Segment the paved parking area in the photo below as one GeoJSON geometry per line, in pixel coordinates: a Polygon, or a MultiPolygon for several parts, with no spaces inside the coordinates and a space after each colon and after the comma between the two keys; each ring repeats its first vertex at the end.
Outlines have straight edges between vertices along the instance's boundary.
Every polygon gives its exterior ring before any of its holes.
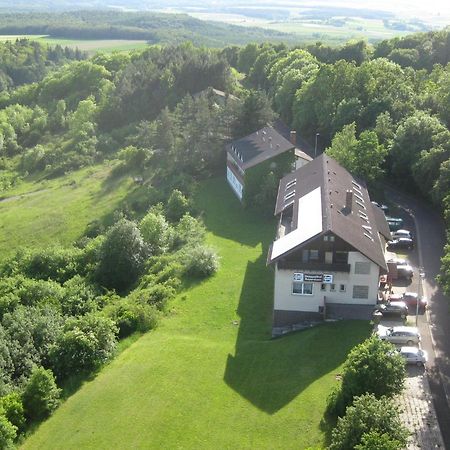
{"type": "MultiPolygon", "coordinates": [[[[400,407],[402,420],[410,433],[407,450],[417,450],[446,449],[438,420],[429,382],[429,374],[426,369],[414,366],[408,366],[408,374],[405,384],[405,390],[397,399],[400,407]]],[[[397,326],[401,325],[418,326],[422,336],[422,347],[428,351],[431,366],[434,361],[434,350],[431,346],[428,314],[419,314],[416,319],[416,309],[410,307],[408,317],[405,323],[399,318],[381,319],[381,325],[388,326],[397,326]]],[[[407,258],[415,268],[415,272],[412,281],[396,280],[393,284],[393,294],[401,294],[407,291],[412,292],[420,292],[425,295],[427,294],[421,285],[419,288],[419,278],[418,268],[421,263],[417,250],[407,253],[407,258]]],[[[405,216],[405,228],[416,231],[411,218],[405,216]]]]}
{"type": "Polygon", "coordinates": [[[398,399],[402,419],[405,425],[410,432],[407,449],[410,450],[418,450],[445,449],[443,440],[437,418],[426,373],[423,368],[415,367],[409,367],[404,392],[398,399]]]}

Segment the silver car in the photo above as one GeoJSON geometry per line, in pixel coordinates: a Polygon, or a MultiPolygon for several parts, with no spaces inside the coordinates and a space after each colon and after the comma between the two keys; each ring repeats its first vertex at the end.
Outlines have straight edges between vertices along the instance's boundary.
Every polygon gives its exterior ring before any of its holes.
{"type": "Polygon", "coordinates": [[[376,333],[380,339],[388,341],[394,344],[404,345],[411,346],[419,344],[421,338],[419,333],[418,328],[405,326],[387,327],[379,325],[376,333]]]}
{"type": "Polygon", "coordinates": [[[419,366],[424,366],[428,359],[427,351],[414,347],[405,346],[400,348],[399,352],[405,359],[406,363],[411,364],[415,364],[419,366]]]}
{"type": "Polygon", "coordinates": [[[402,229],[400,229],[396,231],[391,233],[393,238],[395,239],[402,238],[406,238],[413,239],[411,232],[408,230],[402,229]]]}

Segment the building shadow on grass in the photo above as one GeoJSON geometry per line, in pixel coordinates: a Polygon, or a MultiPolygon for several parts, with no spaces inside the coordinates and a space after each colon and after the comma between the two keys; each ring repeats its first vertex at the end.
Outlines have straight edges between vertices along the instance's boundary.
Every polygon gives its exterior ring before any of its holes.
{"type": "Polygon", "coordinates": [[[265,253],[257,261],[248,263],[237,312],[240,317],[239,328],[234,355],[228,355],[224,378],[225,382],[233,389],[259,409],[269,414],[274,414],[288,404],[313,383],[326,375],[334,378],[338,374],[333,371],[343,363],[350,349],[370,334],[369,324],[360,321],[350,322],[339,322],[322,325],[276,339],[270,339],[273,287],[273,275],[268,269],[265,276],[261,277],[265,264],[265,253]]]}

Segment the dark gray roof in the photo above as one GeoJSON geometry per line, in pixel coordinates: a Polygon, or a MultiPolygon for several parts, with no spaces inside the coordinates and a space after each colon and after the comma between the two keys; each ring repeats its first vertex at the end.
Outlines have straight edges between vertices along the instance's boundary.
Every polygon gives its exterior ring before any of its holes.
{"type": "Polygon", "coordinates": [[[392,239],[391,231],[390,230],[384,213],[382,209],[376,205],[372,204],[372,208],[374,213],[375,219],[376,224],[379,232],[381,234],[388,240],[392,239]]]}
{"type": "MultiPolygon", "coordinates": [[[[308,155],[314,155],[314,147],[305,139],[296,132],[296,147],[300,150],[304,152],[308,155]]],[[[273,126],[275,130],[285,138],[285,139],[290,140],[290,136],[291,130],[285,123],[279,119],[275,121],[273,126]]]]}
{"type": "Polygon", "coordinates": [[[260,163],[292,149],[295,147],[291,142],[283,137],[273,127],[267,126],[256,132],[227,144],[226,148],[227,152],[231,154],[238,165],[244,170],[254,166],[260,163]]]}
{"type": "MultiPolygon", "coordinates": [[[[308,212],[298,211],[299,200],[307,194],[320,187],[322,208],[322,234],[331,231],[385,270],[386,265],[381,241],[378,234],[379,230],[367,189],[364,182],[354,177],[333,159],[324,153],[311,162],[284,177],[280,180],[275,212],[276,216],[293,204],[293,221],[291,230],[296,230],[299,214],[308,214],[308,212]],[[351,210],[346,208],[347,191],[351,191],[351,210]]],[[[299,242],[297,246],[291,248],[286,254],[300,247],[303,242],[299,242]]],[[[269,261],[273,262],[281,256],[272,259],[269,254],[269,261]]]]}

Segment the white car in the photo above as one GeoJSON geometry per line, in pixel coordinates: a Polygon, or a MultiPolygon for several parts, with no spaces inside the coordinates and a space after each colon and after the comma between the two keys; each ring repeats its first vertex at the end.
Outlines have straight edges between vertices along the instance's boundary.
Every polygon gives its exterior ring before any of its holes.
{"type": "Polygon", "coordinates": [[[404,229],[400,229],[396,231],[391,233],[393,238],[393,239],[406,238],[412,239],[412,233],[408,230],[404,229]]]}
{"type": "Polygon", "coordinates": [[[400,348],[399,353],[405,358],[405,362],[409,364],[415,364],[421,366],[425,364],[428,359],[427,351],[414,347],[405,346],[400,348]]]}
{"type": "Polygon", "coordinates": [[[411,346],[419,344],[421,338],[419,333],[418,328],[414,327],[403,326],[389,327],[379,325],[376,333],[379,338],[390,342],[394,344],[404,345],[411,346]]]}

